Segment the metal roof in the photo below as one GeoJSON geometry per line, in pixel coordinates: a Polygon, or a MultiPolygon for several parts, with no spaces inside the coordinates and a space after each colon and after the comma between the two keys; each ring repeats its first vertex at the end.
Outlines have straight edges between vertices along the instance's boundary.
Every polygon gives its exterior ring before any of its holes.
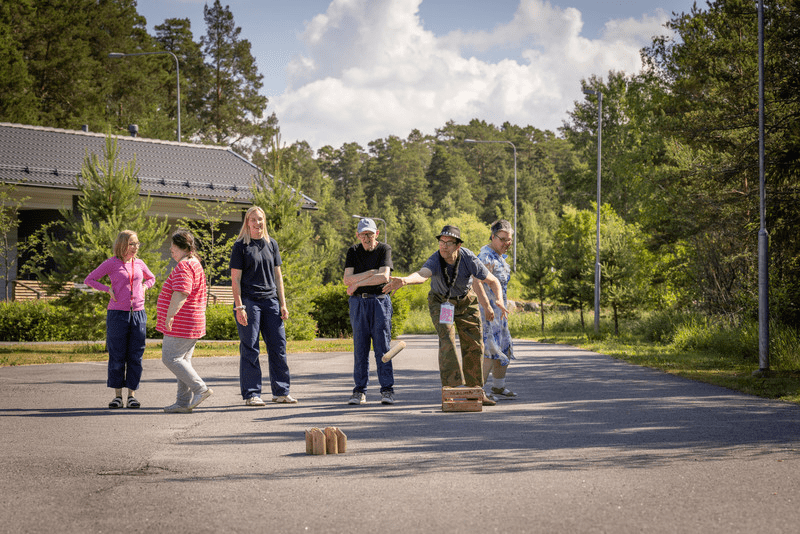
{"type": "MultiPolygon", "coordinates": [[[[128,136],[115,136],[117,140],[118,160],[122,164],[135,159],[142,193],[154,196],[189,198],[205,200],[229,200],[242,204],[252,202],[251,184],[262,174],[258,167],[226,147],[157,140],[128,136]]],[[[107,136],[103,134],[0,122],[0,181],[50,188],[76,189],[75,178],[80,172],[87,154],[96,154],[102,158],[107,136]]],[[[303,208],[316,209],[316,202],[303,194],[303,208]]]]}

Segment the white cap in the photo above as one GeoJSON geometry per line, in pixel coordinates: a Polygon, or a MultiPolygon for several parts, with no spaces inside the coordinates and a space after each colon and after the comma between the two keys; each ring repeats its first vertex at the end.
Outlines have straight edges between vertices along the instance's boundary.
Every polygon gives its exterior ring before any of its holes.
{"type": "Polygon", "coordinates": [[[377,228],[376,224],[372,219],[368,218],[363,218],[359,221],[357,229],[357,233],[360,233],[366,231],[377,233],[377,228]]]}

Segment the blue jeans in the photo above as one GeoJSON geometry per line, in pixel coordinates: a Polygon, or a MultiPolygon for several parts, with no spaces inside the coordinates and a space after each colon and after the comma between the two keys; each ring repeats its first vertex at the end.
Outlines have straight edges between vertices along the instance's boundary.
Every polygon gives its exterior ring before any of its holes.
{"type": "Polygon", "coordinates": [[[393,310],[390,297],[386,296],[379,298],[372,296],[365,298],[358,296],[351,296],[349,300],[350,318],[353,331],[354,345],[354,379],[355,385],[353,392],[366,393],[369,377],[369,355],[371,343],[373,348],[377,367],[377,373],[382,392],[393,392],[394,385],[392,362],[384,363],[381,357],[390,349],[391,335],[391,321],[393,310]]]}
{"type": "Polygon", "coordinates": [[[135,311],[107,310],[107,336],[106,343],[109,356],[107,386],[116,389],[127,388],[131,390],[138,390],[142,372],[142,360],[146,342],[146,322],[147,318],[145,310],[135,311]]]}
{"type": "Polygon", "coordinates": [[[240,342],[240,386],[243,399],[261,395],[262,385],[262,374],[259,357],[259,332],[262,336],[267,347],[270,384],[273,397],[289,395],[290,377],[286,352],[286,340],[284,324],[280,316],[280,305],[278,299],[252,300],[242,297],[242,303],[246,308],[248,326],[243,326],[236,321],[240,342]]]}

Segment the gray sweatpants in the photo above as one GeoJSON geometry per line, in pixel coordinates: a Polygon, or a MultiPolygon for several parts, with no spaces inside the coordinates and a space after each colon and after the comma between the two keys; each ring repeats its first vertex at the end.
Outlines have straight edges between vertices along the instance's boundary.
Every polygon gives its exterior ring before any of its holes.
{"type": "Polygon", "coordinates": [[[192,394],[199,394],[206,390],[207,386],[197,373],[192,367],[191,360],[197,339],[179,338],[165,335],[162,344],[162,363],[177,376],[177,405],[188,406],[192,398],[192,394]]]}

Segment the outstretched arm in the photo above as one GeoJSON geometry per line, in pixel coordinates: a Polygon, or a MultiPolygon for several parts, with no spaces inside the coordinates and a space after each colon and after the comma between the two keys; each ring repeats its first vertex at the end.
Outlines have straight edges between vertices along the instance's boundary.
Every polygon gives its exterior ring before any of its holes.
{"type": "Polygon", "coordinates": [[[432,276],[432,272],[428,269],[423,267],[422,269],[405,277],[391,277],[388,283],[384,286],[383,293],[390,293],[406,285],[421,284],[425,282],[432,276]]]}

